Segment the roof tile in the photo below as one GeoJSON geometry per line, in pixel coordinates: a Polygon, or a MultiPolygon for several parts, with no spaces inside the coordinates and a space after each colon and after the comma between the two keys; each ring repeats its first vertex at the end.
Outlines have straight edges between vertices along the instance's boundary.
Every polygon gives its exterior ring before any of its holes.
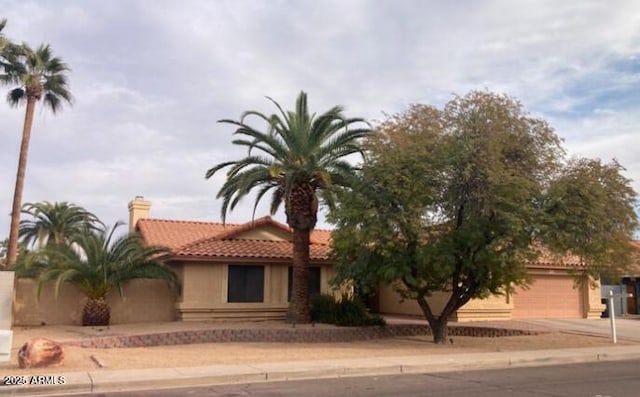
{"type": "MultiPolygon", "coordinates": [[[[144,218],[138,221],[136,227],[141,233],[146,244],[169,247],[176,256],[201,257],[227,257],[250,258],[292,259],[292,247],[290,241],[274,241],[235,239],[237,235],[255,228],[267,225],[271,225],[291,234],[291,229],[269,217],[264,217],[242,224],[225,224],[213,222],[186,221],[144,218]]],[[[311,235],[310,254],[310,260],[326,260],[329,259],[331,230],[314,230],[311,235]]]]}
{"type": "MultiPolygon", "coordinates": [[[[225,257],[248,258],[285,259],[289,260],[292,259],[292,246],[290,242],[286,241],[248,240],[223,240],[211,239],[187,246],[176,252],[176,255],[191,257],[225,257]]],[[[310,244],[310,260],[328,260],[330,252],[330,246],[322,244],[310,244]]]]}

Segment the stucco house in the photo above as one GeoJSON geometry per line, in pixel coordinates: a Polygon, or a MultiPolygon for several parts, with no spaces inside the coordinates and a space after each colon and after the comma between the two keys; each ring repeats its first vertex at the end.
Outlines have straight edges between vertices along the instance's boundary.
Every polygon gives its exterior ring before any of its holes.
{"type": "MultiPolygon", "coordinates": [[[[151,203],[140,196],[129,203],[130,225],[140,232],[147,244],[168,246],[173,254],[167,259],[168,265],[176,271],[182,286],[175,305],[176,320],[263,319],[284,319],[286,314],[291,284],[292,232],[288,227],[268,217],[261,218],[241,224],[154,219],[149,217],[151,203]]],[[[601,302],[599,285],[594,289],[585,284],[577,286],[572,269],[579,268],[579,262],[566,257],[561,264],[548,257],[542,257],[538,262],[526,264],[534,281],[527,289],[519,288],[512,294],[471,301],[457,312],[452,320],[462,321],[531,318],[599,318],[604,308],[601,302]]],[[[329,282],[334,274],[330,257],[330,230],[317,230],[312,233],[310,251],[310,292],[315,293],[333,293],[329,282]]],[[[416,301],[402,301],[390,286],[380,286],[374,305],[382,314],[422,315],[416,301]]],[[[439,299],[444,305],[446,294],[433,297],[436,307],[439,299]]]]}
{"type": "MultiPolygon", "coordinates": [[[[292,278],[292,230],[267,216],[242,224],[227,224],[207,222],[154,219],[148,217],[151,203],[138,197],[129,203],[130,223],[142,236],[146,244],[164,246],[171,249],[171,254],[165,261],[177,274],[182,288],[175,303],[176,319],[200,321],[225,319],[248,320],[284,319],[287,311],[292,278]]],[[[330,249],[329,243],[330,231],[316,230],[311,234],[310,257],[310,293],[332,293],[329,281],[334,275],[329,257],[330,249]]]]}

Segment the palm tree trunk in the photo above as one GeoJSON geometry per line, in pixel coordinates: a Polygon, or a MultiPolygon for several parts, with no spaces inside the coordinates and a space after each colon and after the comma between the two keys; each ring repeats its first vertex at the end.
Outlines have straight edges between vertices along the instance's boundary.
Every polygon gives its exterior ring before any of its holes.
{"type": "Polygon", "coordinates": [[[308,285],[308,270],[309,254],[310,232],[308,229],[293,228],[293,270],[291,299],[288,310],[287,316],[290,321],[298,323],[306,323],[310,322],[309,298],[308,285]]]}
{"type": "Polygon", "coordinates": [[[15,263],[18,251],[18,236],[22,202],[22,198],[25,180],[28,152],[35,107],[36,102],[36,98],[28,95],[27,100],[19,157],[15,186],[11,216],[11,221],[6,266],[9,267],[15,263]]]}
{"type": "Polygon", "coordinates": [[[99,298],[90,298],[83,307],[82,320],[82,326],[106,326],[110,325],[110,308],[104,297],[99,298]]]}

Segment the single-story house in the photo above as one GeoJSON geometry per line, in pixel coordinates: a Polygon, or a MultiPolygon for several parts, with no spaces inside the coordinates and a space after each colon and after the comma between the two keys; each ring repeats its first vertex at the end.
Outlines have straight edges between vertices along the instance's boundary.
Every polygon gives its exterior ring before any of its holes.
{"type": "MultiPolygon", "coordinates": [[[[166,262],[177,274],[181,287],[175,307],[177,319],[198,321],[228,319],[240,320],[253,319],[282,319],[286,316],[292,279],[292,230],[267,216],[242,224],[153,219],[148,217],[151,203],[138,197],[129,204],[130,222],[142,236],[146,244],[170,247],[171,253],[166,262]]],[[[334,275],[329,257],[330,249],[329,243],[330,231],[316,229],[310,237],[310,293],[332,293],[329,281],[334,275]]]]}
{"type": "MultiPolygon", "coordinates": [[[[167,246],[172,251],[166,262],[177,274],[182,287],[175,305],[177,320],[260,319],[284,319],[287,310],[291,285],[292,230],[267,216],[242,224],[155,219],[149,217],[151,203],[138,196],[129,205],[130,226],[140,232],[146,244],[167,246]]],[[[578,261],[564,260],[561,265],[545,257],[527,266],[534,281],[529,288],[518,288],[513,294],[471,301],[457,312],[453,320],[461,321],[552,317],[561,318],[599,318],[604,307],[601,302],[599,285],[592,289],[585,283],[577,286],[572,270],[579,266],[578,261]]],[[[315,230],[311,235],[310,258],[310,292],[333,293],[329,281],[334,275],[330,258],[330,230],[315,230]]],[[[392,287],[380,286],[374,306],[383,314],[422,315],[416,301],[402,301],[392,287]]],[[[434,297],[434,301],[440,300],[444,303],[445,293],[434,297]]]]}

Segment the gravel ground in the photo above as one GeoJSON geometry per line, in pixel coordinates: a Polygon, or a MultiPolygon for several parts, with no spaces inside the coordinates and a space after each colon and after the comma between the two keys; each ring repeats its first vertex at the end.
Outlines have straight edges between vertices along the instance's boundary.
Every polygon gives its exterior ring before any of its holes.
{"type": "Polygon", "coordinates": [[[452,337],[453,342],[446,345],[434,345],[430,336],[396,338],[347,343],[315,343],[311,344],[261,343],[216,343],[132,348],[92,349],[69,346],[65,348],[65,361],[61,367],[24,370],[19,369],[17,362],[17,350],[13,349],[11,362],[0,364],[0,375],[4,376],[8,375],[65,372],[92,370],[99,368],[93,357],[110,369],[156,368],[201,366],[221,364],[240,364],[264,362],[294,361],[339,358],[364,358],[424,354],[439,354],[552,349],[587,347],[610,345],[610,341],[605,338],[557,332],[541,335],[492,338],[468,337],[452,337]]]}

